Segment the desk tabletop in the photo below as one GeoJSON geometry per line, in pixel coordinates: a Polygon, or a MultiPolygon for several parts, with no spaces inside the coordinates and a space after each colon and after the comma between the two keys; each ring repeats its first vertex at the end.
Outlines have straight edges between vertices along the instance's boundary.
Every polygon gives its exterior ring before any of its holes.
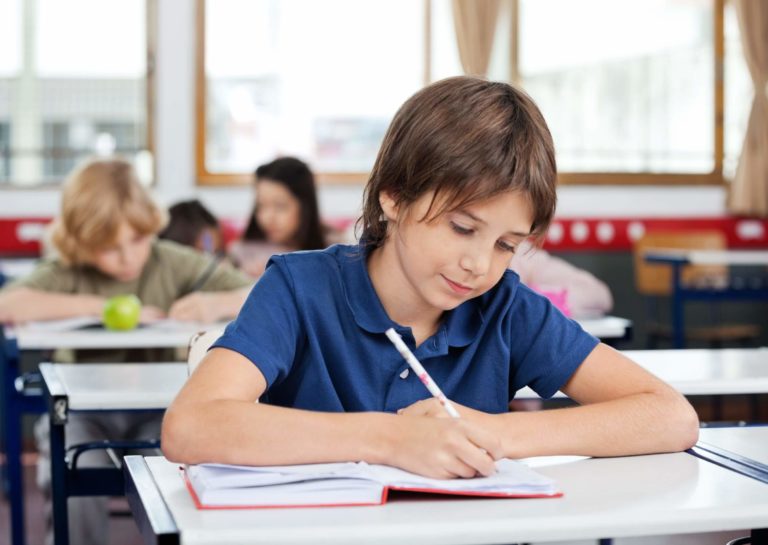
{"type": "Polygon", "coordinates": [[[160,457],[145,458],[151,478],[135,485],[151,487],[162,496],[179,531],[183,545],[282,543],[357,544],[363,540],[367,543],[473,544],[541,541],[703,532],[765,527],[768,521],[768,485],[685,453],[658,455],[599,459],[564,457],[531,459],[530,463],[540,472],[554,478],[564,490],[564,497],[553,499],[465,499],[404,495],[392,497],[386,505],[373,507],[200,511],[195,508],[180,476],[178,466],[160,457]]]}
{"type": "Polygon", "coordinates": [[[681,263],[701,265],[768,265],[768,251],[756,250],[692,250],[670,249],[653,249],[645,252],[645,260],[654,262],[681,263]]]}
{"type": "Polygon", "coordinates": [[[700,431],[699,444],[710,445],[751,459],[768,466],[768,426],[744,426],[742,427],[702,428],[700,431]]]}
{"type": "Polygon", "coordinates": [[[128,363],[106,364],[49,364],[43,363],[40,367],[45,381],[53,372],[69,398],[68,406],[71,411],[164,409],[169,406],[188,377],[187,363],[128,363]]]}
{"type": "Polygon", "coordinates": [[[628,332],[632,327],[632,323],[629,319],[613,316],[601,316],[603,317],[585,318],[574,318],[582,327],[587,332],[601,339],[621,339],[627,336],[628,332]]]}
{"type": "MultiPolygon", "coordinates": [[[[69,397],[70,410],[106,410],[150,408],[166,408],[187,378],[187,363],[117,363],[95,364],[40,364],[53,369],[69,397]]],[[[625,351],[626,355],[648,370],[686,395],[722,395],[752,393],[768,393],[768,347],[737,349],[696,349],[625,351]]],[[[516,399],[539,398],[531,389],[525,388],[517,392],[516,399]]]]}
{"type": "Polygon", "coordinates": [[[757,393],[768,393],[768,346],[758,348],[724,349],[681,349],[659,350],[630,350],[622,353],[655,375],[672,384],[685,395],[711,395],[757,393]]]}
{"type": "MultiPolygon", "coordinates": [[[[650,372],[671,385],[685,395],[720,395],[762,393],[768,393],[768,348],[711,349],[632,350],[621,352],[650,372]]],[[[519,390],[516,397],[523,399],[539,398],[529,387],[519,390]]],[[[556,397],[564,397],[559,391],[556,397]]]]}
{"type": "Polygon", "coordinates": [[[163,321],[154,325],[150,325],[127,331],[112,331],[104,329],[85,329],[59,330],[35,326],[23,326],[8,328],[9,337],[16,338],[20,350],[90,349],[147,348],[167,348],[186,347],[193,335],[205,330],[224,327],[225,323],[205,324],[194,322],[175,322],[163,321]]]}

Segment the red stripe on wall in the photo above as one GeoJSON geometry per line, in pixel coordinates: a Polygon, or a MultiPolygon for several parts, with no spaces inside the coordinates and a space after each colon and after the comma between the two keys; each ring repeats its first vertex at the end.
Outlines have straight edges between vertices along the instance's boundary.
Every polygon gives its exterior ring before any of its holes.
{"type": "MultiPolygon", "coordinates": [[[[741,249],[768,249],[768,219],[759,219],[727,217],[674,218],[557,218],[550,228],[545,247],[551,251],[600,252],[631,251],[633,241],[647,231],[676,231],[719,230],[726,235],[729,247],[741,249]]],[[[0,218],[0,256],[39,256],[41,238],[51,218],[0,218]]],[[[229,240],[236,238],[243,227],[243,221],[223,220],[222,224],[229,240]]],[[[355,219],[350,218],[334,218],[328,222],[340,226],[346,226],[355,219]]]]}

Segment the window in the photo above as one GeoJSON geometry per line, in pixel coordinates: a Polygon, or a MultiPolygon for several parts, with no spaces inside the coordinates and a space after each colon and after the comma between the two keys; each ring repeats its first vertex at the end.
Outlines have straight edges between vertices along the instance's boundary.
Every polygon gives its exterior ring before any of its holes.
{"type": "Polygon", "coordinates": [[[0,23],[0,85],[0,126],[7,126],[0,134],[0,185],[26,187],[59,182],[81,159],[97,154],[118,153],[130,158],[146,155],[148,146],[147,129],[148,125],[147,22],[152,0],[0,0],[0,12],[7,15],[0,23]]]}
{"type": "Polygon", "coordinates": [[[317,171],[340,177],[369,170],[392,114],[403,101],[424,84],[424,3],[412,0],[200,0],[204,13],[204,78],[197,77],[205,106],[200,109],[198,145],[199,174],[204,181],[215,181],[234,173],[245,174],[279,154],[292,154],[307,159],[317,171]]]}
{"type": "Polygon", "coordinates": [[[523,0],[520,5],[520,47],[519,70],[522,84],[538,102],[551,128],[556,145],[560,171],[575,173],[657,173],[707,175],[715,171],[715,127],[713,21],[713,4],[708,2],[682,2],[678,0],[650,0],[643,2],[617,2],[610,0],[523,0]]]}
{"type": "MultiPolygon", "coordinates": [[[[561,181],[568,183],[720,184],[723,180],[723,163],[740,148],[749,84],[745,68],[738,65],[738,28],[732,20],[728,25],[728,45],[724,59],[724,0],[621,0],[501,0],[488,74],[491,79],[519,82],[540,106],[554,135],[561,181]],[[726,80],[730,95],[723,95],[723,83],[716,78],[726,60],[726,80]]],[[[280,154],[295,154],[309,161],[322,179],[364,181],[389,120],[403,100],[427,82],[462,73],[456,43],[451,0],[238,0],[199,0],[203,54],[197,79],[201,116],[198,120],[198,178],[204,183],[244,181],[257,165],[280,154]]]]}

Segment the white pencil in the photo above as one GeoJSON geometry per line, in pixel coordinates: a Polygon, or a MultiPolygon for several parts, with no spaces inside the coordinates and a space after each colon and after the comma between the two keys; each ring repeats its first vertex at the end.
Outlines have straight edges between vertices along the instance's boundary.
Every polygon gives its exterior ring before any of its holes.
{"type": "Polygon", "coordinates": [[[441,404],[449,415],[454,418],[460,418],[459,413],[447,398],[421,364],[393,328],[389,328],[385,333],[386,335],[429,391],[441,404]]]}

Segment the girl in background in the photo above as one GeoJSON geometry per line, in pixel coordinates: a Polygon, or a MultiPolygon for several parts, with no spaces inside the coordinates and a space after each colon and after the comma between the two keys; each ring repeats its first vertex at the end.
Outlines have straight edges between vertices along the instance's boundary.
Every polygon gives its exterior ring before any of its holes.
{"type": "Polygon", "coordinates": [[[326,248],[328,228],[321,224],[314,177],[307,164],[294,157],[283,157],[258,167],[255,172],[256,201],[241,240],[234,243],[229,250],[230,259],[246,273],[257,278],[263,274],[268,259],[273,254],[301,250],[312,250],[326,248]]]}

